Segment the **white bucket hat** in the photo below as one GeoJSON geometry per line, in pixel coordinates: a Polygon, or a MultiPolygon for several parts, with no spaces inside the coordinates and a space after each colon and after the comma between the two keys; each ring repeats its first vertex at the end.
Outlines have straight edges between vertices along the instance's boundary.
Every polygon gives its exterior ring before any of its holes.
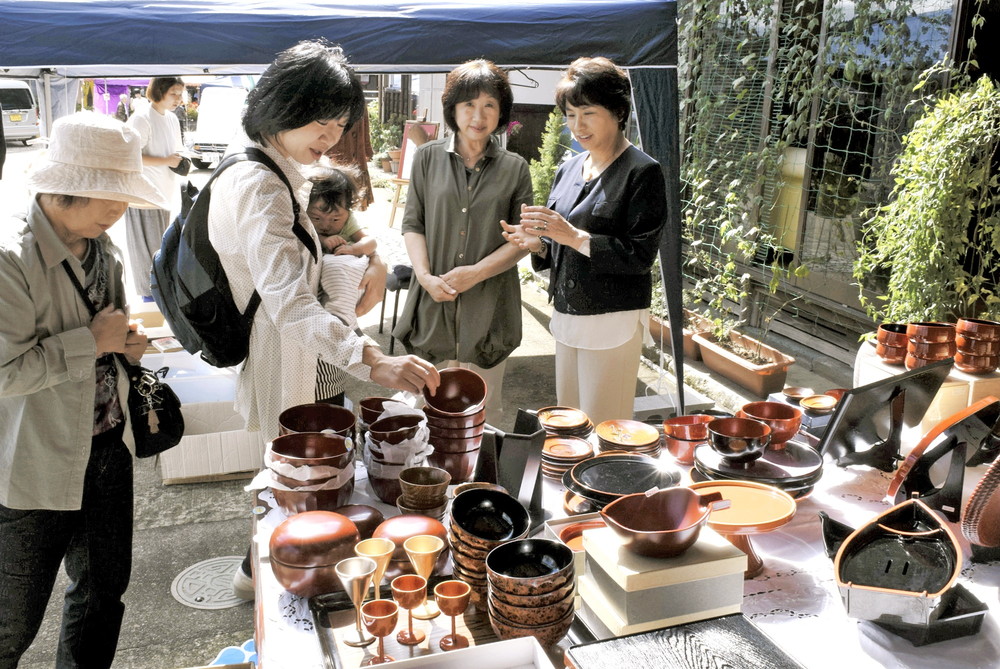
{"type": "Polygon", "coordinates": [[[112,117],[88,111],[83,111],[55,120],[48,149],[41,164],[28,178],[28,186],[34,193],[55,193],[125,202],[142,207],[171,208],[164,197],[143,172],[140,136],[138,132],[112,117]]]}

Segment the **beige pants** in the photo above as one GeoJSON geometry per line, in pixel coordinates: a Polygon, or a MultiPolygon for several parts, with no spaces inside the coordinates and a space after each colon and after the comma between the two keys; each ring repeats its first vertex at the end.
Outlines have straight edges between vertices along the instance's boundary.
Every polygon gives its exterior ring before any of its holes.
{"type": "Polygon", "coordinates": [[[441,363],[435,366],[439,369],[443,369],[447,367],[459,367],[472,370],[483,378],[487,385],[486,410],[485,419],[488,424],[497,428],[503,416],[502,395],[503,382],[507,358],[504,361],[489,369],[482,368],[472,363],[459,362],[454,360],[441,363]]]}
{"type": "Polygon", "coordinates": [[[634,411],[634,402],[642,342],[643,331],[641,326],[637,326],[636,332],[628,342],[616,348],[599,350],[578,349],[556,342],[556,352],[555,356],[557,400],[559,405],[579,409],[586,413],[595,426],[604,421],[614,419],[632,419],[634,411]]]}

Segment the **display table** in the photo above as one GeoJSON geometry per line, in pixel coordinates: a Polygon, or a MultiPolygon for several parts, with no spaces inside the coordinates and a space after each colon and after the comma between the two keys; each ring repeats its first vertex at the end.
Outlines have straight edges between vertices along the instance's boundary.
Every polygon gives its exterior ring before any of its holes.
{"type": "MultiPolygon", "coordinates": [[[[786,526],[754,538],[756,549],[767,564],[762,574],[745,582],[742,613],[776,642],[778,646],[808,668],[843,667],[862,669],[882,667],[915,668],[1000,667],[1000,604],[996,585],[1000,582],[1000,562],[981,564],[969,563],[970,547],[962,540],[966,564],[958,581],[989,606],[980,634],[919,647],[870,623],[847,617],[834,578],[832,560],[825,555],[818,511],[826,511],[832,518],[856,528],[887,508],[883,498],[892,475],[862,467],[841,469],[828,461],[812,494],[798,502],[796,514],[786,526]]],[[[324,659],[313,616],[306,601],[284,591],[275,580],[266,558],[269,533],[284,518],[280,511],[266,510],[256,518],[255,551],[257,572],[256,635],[259,664],[262,669],[324,669],[324,659]]],[[[562,486],[543,478],[543,503],[554,517],[564,516],[562,486]]],[[[376,506],[389,515],[395,511],[368,496],[364,470],[359,467],[354,502],[376,506]]],[[[367,653],[341,647],[342,666],[353,669],[367,653]]],[[[985,471],[986,466],[966,470],[965,499],[985,471]]],[[[443,617],[420,625],[433,625],[428,636],[436,636],[449,622],[443,617]]],[[[342,627],[352,624],[353,614],[341,611],[332,624],[342,627]]],[[[557,668],[560,648],[550,653],[557,668]]],[[[559,646],[568,646],[577,641],[569,639],[559,646]]],[[[624,657],[621,666],[630,666],[624,657]]]]}

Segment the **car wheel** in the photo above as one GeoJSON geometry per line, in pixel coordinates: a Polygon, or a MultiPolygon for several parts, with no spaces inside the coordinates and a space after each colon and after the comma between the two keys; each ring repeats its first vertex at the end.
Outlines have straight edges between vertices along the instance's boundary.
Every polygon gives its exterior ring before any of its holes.
{"type": "Polygon", "coordinates": [[[209,168],[211,163],[198,159],[192,157],[192,163],[195,168],[204,170],[209,168]]]}

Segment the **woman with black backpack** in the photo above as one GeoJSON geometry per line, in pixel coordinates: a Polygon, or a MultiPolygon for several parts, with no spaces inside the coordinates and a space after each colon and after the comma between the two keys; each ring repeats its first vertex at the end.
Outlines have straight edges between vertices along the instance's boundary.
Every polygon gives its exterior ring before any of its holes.
{"type": "MultiPolygon", "coordinates": [[[[213,184],[208,233],[228,276],[237,306],[244,310],[255,290],[262,300],[253,320],[248,357],[240,371],[235,407],[247,419],[247,429],[261,431],[266,441],[277,436],[279,412],[295,405],[327,399],[333,394],[336,368],[389,388],[419,393],[425,386],[435,392],[441,378],[433,365],[414,355],[391,357],[384,354],[373,340],[352,329],[324,309],[318,298],[321,263],[293,232],[294,209],[287,187],[276,173],[260,162],[245,161],[227,169],[213,184]]],[[[243,146],[262,150],[279,168],[301,198],[306,181],[302,168],[319,160],[366,112],[362,88],[340,49],[322,41],[305,41],[280,53],[248,96],[243,122],[243,146]]],[[[384,262],[373,256],[361,287],[364,292],[358,313],[371,309],[382,297],[386,273],[384,262]]],[[[247,562],[233,580],[237,594],[253,598],[247,562]]],[[[301,199],[299,222],[314,239],[314,249],[319,248],[319,237],[305,213],[308,201],[301,199]]]]}

